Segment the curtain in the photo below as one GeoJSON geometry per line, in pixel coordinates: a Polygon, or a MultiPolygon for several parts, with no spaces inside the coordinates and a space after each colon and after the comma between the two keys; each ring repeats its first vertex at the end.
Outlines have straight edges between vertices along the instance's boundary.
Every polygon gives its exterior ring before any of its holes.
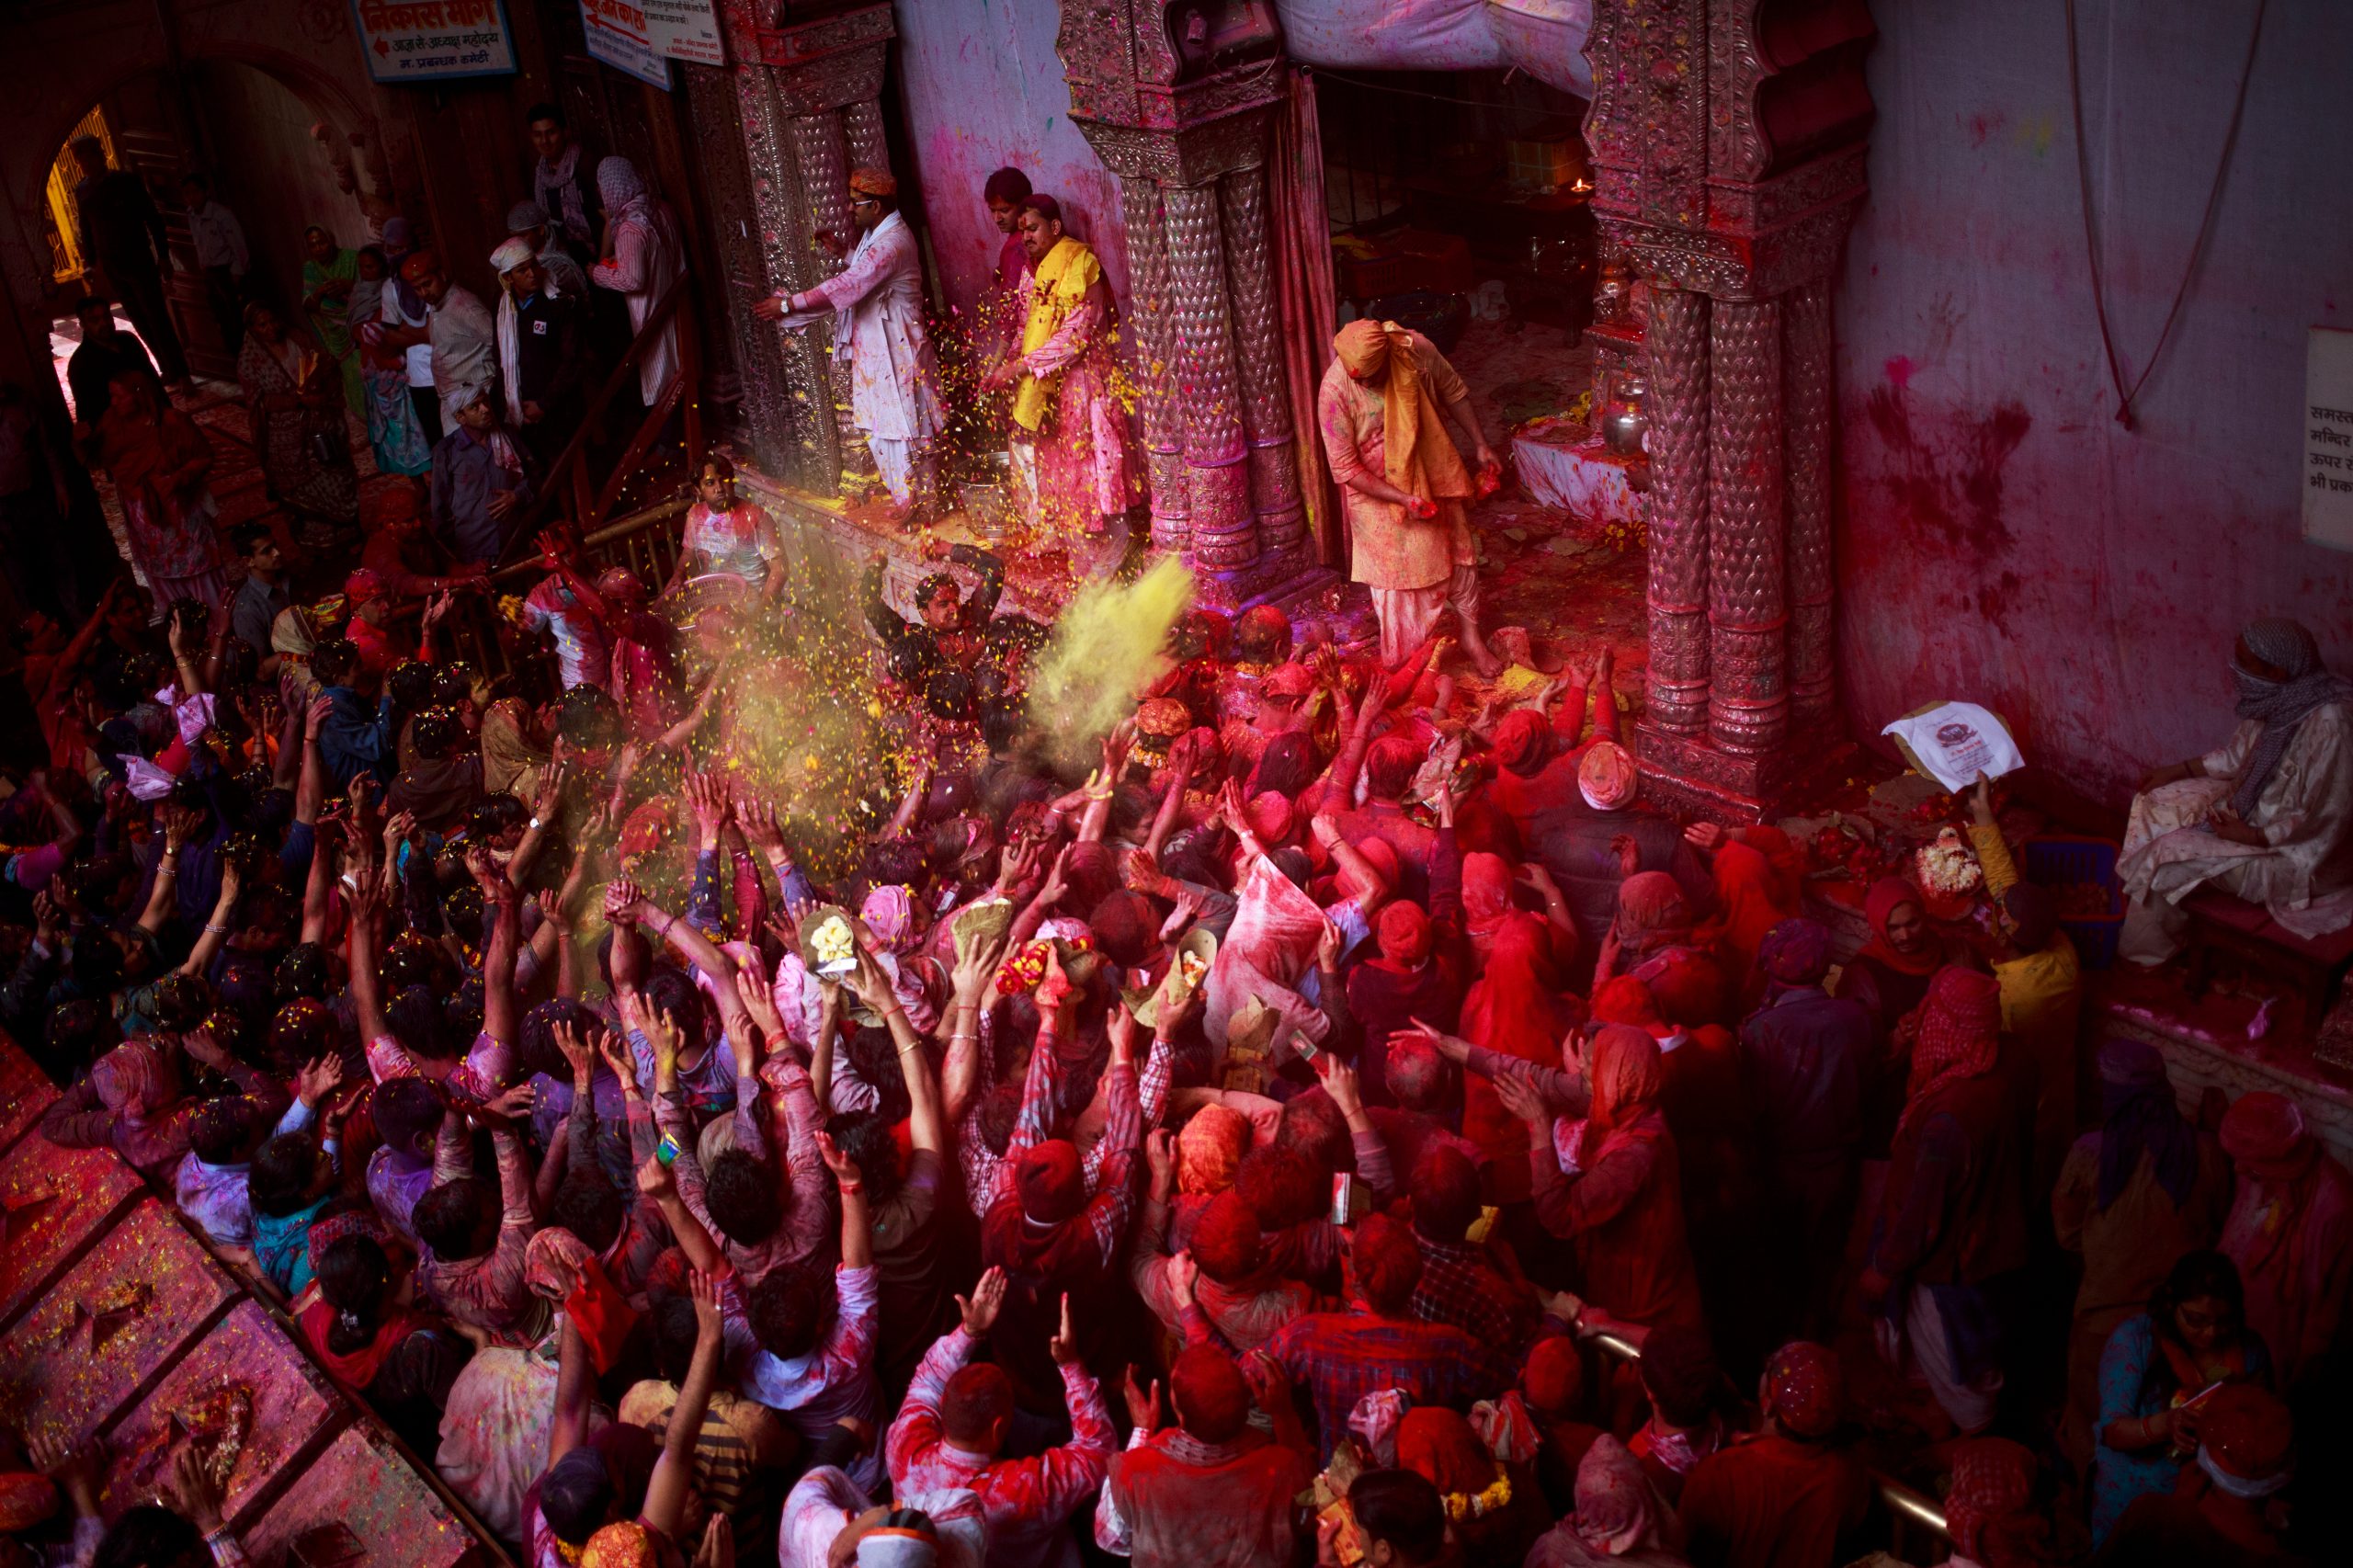
{"type": "Polygon", "coordinates": [[[1267,185],[1286,384],[1292,414],[1301,491],[1306,505],[1309,531],[1324,562],[1347,569],[1347,545],[1343,515],[1325,464],[1317,421],[1317,394],[1336,325],[1336,283],[1331,258],[1315,85],[1309,68],[1289,63],[1287,103],[1278,116],[1267,185]]]}

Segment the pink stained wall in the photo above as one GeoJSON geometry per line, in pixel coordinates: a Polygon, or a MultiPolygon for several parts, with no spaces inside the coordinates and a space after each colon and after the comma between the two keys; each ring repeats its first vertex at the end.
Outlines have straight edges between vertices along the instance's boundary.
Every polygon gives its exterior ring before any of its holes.
{"type": "Polygon", "coordinates": [[[970,313],[993,274],[1003,241],[981,199],[982,186],[991,171],[1008,165],[1023,169],[1036,190],[1059,199],[1070,232],[1095,247],[1122,303],[1128,296],[1128,263],[1115,177],[1103,167],[1069,116],[1069,95],[1055,45],[1061,7],[1051,0],[904,0],[894,8],[898,35],[894,58],[935,263],[951,307],[970,313]]]}
{"type": "MultiPolygon", "coordinates": [[[[1850,238],[1837,312],[1842,509],[1837,536],[1843,695],[1854,733],[1880,746],[1879,728],[1911,707],[1946,697],[1983,701],[2010,720],[2029,756],[2119,805],[2145,767],[2218,745],[2233,725],[2226,665],[2236,628],[2259,614],[2290,615],[2313,628],[2337,669],[2353,673],[2353,557],[2301,541],[2300,489],[2306,327],[2353,325],[2353,213],[2341,172],[2353,165],[2353,8],[2330,0],[2274,0],[2217,222],[2171,339],[2135,405],[2136,431],[2116,425],[2085,259],[2062,8],[2049,0],[1986,0],[1975,6],[1876,5],[1870,197],[1850,238]]],[[[2252,0],[2080,0],[2085,119],[2112,329],[2128,386],[2147,358],[2198,229],[2249,36],[2252,0]]]]}

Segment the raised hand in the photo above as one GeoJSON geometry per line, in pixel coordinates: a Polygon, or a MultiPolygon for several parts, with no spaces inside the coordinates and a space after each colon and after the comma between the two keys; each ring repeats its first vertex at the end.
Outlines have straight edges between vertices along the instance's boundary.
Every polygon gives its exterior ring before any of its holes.
{"type": "Polygon", "coordinates": [[[693,1559],[692,1568],[736,1568],[735,1546],[732,1525],[726,1515],[713,1512],[709,1518],[699,1545],[693,1559]]]}
{"type": "Polygon", "coordinates": [[[1190,1303],[1194,1299],[1199,1267],[1187,1248],[1171,1256],[1168,1273],[1171,1287],[1179,1303],[1190,1303]]]}
{"type": "Polygon", "coordinates": [[[670,1012],[665,1010],[656,1014],[649,1007],[642,1008],[642,1031],[647,1036],[654,1060],[657,1085],[666,1087],[674,1081],[683,1044],[682,1033],[670,1012]]]}
{"type": "Polygon", "coordinates": [[[1506,1111],[1526,1123],[1534,1131],[1548,1128],[1552,1116],[1530,1079],[1518,1072],[1506,1071],[1495,1077],[1493,1083],[1499,1101],[1506,1111]]]}
{"type": "Polygon", "coordinates": [[[1123,1374],[1123,1395],[1132,1428],[1147,1433],[1157,1430],[1160,1424],[1162,1408],[1162,1385],[1156,1378],[1151,1381],[1148,1390],[1136,1381],[1134,1367],[1131,1365],[1123,1374]]]}
{"type": "Polygon", "coordinates": [[[1468,1041],[1439,1030],[1420,1018],[1412,1018],[1410,1028],[1392,1034],[1391,1040],[1417,1039],[1429,1045],[1446,1059],[1460,1064],[1467,1062],[1471,1045],[1468,1041]]]}
{"type": "Polygon", "coordinates": [[[1155,1190],[1173,1186],[1176,1133],[1166,1128],[1154,1128],[1145,1137],[1145,1154],[1155,1190]]]}
{"type": "Polygon", "coordinates": [[[998,1315],[1007,1289],[1007,1279],[1003,1268],[993,1267],[986,1270],[977,1282],[970,1297],[959,1294],[954,1297],[961,1317],[963,1329],[970,1337],[986,1337],[998,1315]]]}
{"type": "Polygon", "coordinates": [[[1363,1110],[1358,1069],[1326,1051],[1319,1054],[1313,1062],[1324,1087],[1337,1109],[1347,1118],[1354,1118],[1363,1110]]]}
{"type": "Polygon", "coordinates": [[[636,1093],[635,1065],[629,1053],[624,1040],[608,1030],[599,1032],[597,1043],[599,1057],[620,1083],[625,1095],[636,1093]]]}
{"type": "Polygon", "coordinates": [[[1072,1321],[1069,1294],[1065,1291],[1061,1298],[1060,1325],[1058,1332],[1049,1342],[1050,1354],[1058,1365],[1068,1366],[1079,1360],[1079,1351],[1072,1321]]]}
{"type": "Polygon", "coordinates": [[[715,770],[699,773],[688,772],[685,778],[685,788],[688,802],[696,822],[700,847],[707,850],[716,847],[722,829],[732,812],[732,801],[726,779],[715,770]]]}
{"type": "Polygon", "coordinates": [[[738,966],[735,975],[735,988],[772,1051],[781,1047],[785,1038],[785,1023],[776,1003],[773,988],[769,981],[748,966],[738,966]]]}
{"type": "Polygon", "coordinates": [[[604,911],[608,923],[620,924],[633,920],[636,908],[642,901],[642,892],[632,879],[625,875],[616,878],[607,886],[604,911]]]}
{"type": "Polygon", "coordinates": [[[1322,919],[1317,951],[1317,963],[1320,970],[1329,972],[1336,970],[1344,949],[1344,936],[1336,923],[1327,915],[1322,919]]]}
{"type": "Polygon", "coordinates": [[[192,1442],[178,1449],[172,1456],[167,1488],[176,1510],[203,1535],[210,1535],[221,1529],[224,1522],[222,1512],[223,1493],[206,1459],[192,1442]]]}
{"type": "Polygon", "coordinates": [[[1035,996],[1036,1004],[1040,1010],[1058,1009],[1066,1003],[1074,987],[1062,967],[1058,946],[1050,942],[1045,950],[1044,971],[1037,987],[1035,996]]]}
{"type": "Polygon", "coordinates": [[[847,1192],[859,1190],[862,1186],[862,1173],[852,1158],[842,1152],[831,1135],[822,1131],[816,1134],[815,1142],[821,1157],[840,1190],[847,1192]]]}
{"type": "Polygon", "coordinates": [[[649,1156],[635,1168],[635,1187],[641,1194],[660,1202],[676,1196],[676,1183],[673,1168],[654,1156],[649,1156]]]}
{"type": "Polygon", "coordinates": [[[295,1087],[298,1099],[314,1111],[340,1086],[344,1077],[344,1065],[339,1056],[328,1054],[308,1062],[298,1072],[295,1087]]]}
{"type": "Polygon", "coordinates": [[[977,1005],[985,994],[986,988],[999,971],[1010,943],[1010,928],[989,941],[975,944],[956,964],[952,976],[955,998],[960,1004],[969,1006],[977,1005]]]}
{"type": "Polygon", "coordinates": [[[511,1122],[518,1118],[528,1116],[533,1105],[536,1092],[533,1085],[529,1081],[507,1087],[484,1104],[481,1108],[486,1116],[495,1120],[511,1122]]]}
{"type": "Polygon", "coordinates": [[[1067,877],[1068,864],[1075,845],[1065,846],[1057,854],[1037,895],[1037,901],[1041,907],[1051,907],[1059,902],[1069,891],[1067,877]]]}
{"type": "Polygon", "coordinates": [[[579,1029],[570,1022],[559,1020],[552,1024],[551,1032],[564,1061],[569,1064],[575,1085],[586,1085],[592,1079],[597,1058],[594,1047],[582,1038],[579,1029]]]}
{"type": "Polygon", "coordinates": [[[790,861],[790,851],[775,805],[770,801],[739,792],[734,802],[734,818],[751,846],[773,862],[780,857],[790,861]]]}
{"type": "Polygon", "coordinates": [[[699,1344],[715,1344],[721,1337],[723,1324],[721,1276],[715,1272],[710,1273],[689,1268],[690,1293],[697,1317],[699,1344]]]}
{"type": "MultiPolygon", "coordinates": [[[[1685,828],[1683,835],[1687,843],[1703,854],[1712,854],[1723,838],[1723,831],[1721,825],[1711,822],[1693,822],[1685,828]]],[[[1613,838],[1612,849],[1617,846],[1613,838]]]]}

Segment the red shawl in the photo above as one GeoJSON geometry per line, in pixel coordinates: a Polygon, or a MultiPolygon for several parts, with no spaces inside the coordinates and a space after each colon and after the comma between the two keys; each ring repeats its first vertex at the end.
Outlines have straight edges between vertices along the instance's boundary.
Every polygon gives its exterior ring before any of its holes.
{"type": "MultiPolygon", "coordinates": [[[[1495,917],[1486,932],[1473,937],[1483,971],[1464,999],[1460,1031],[1464,1040],[1506,1057],[1548,1066],[1558,1064],[1561,1031],[1545,924],[1534,915],[1508,910],[1495,917]]],[[[1501,1204],[1525,1201],[1530,1194],[1527,1125],[1505,1109],[1490,1080],[1468,1074],[1465,1085],[1464,1135],[1479,1147],[1490,1163],[1491,1200],[1501,1204]]]]}

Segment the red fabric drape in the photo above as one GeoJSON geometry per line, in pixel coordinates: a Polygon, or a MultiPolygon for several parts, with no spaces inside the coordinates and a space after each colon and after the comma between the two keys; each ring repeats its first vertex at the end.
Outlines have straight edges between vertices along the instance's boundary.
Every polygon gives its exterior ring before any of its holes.
{"type": "Polygon", "coordinates": [[[1319,122],[1313,77],[1306,67],[1286,65],[1290,88],[1286,109],[1277,117],[1268,182],[1271,235],[1283,348],[1285,381],[1292,414],[1301,490],[1306,505],[1310,535],[1325,562],[1345,565],[1347,553],[1343,517],[1324,460],[1316,418],[1317,393],[1336,328],[1336,286],[1331,259],[1319,122]]]}

